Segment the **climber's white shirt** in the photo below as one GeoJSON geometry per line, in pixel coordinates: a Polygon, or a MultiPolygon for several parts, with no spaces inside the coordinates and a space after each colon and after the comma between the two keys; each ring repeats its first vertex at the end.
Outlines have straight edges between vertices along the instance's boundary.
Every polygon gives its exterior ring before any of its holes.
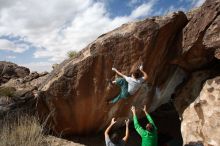
{"type": "Polygon", "coordinates": [[[144,81],[145,81],[143,77],[136,79],[135,79],[131,77],[124,76],[125,79],[128,83],[128,91],[130,95],[136,94],[135,93],[141,86],[144,81]]]}

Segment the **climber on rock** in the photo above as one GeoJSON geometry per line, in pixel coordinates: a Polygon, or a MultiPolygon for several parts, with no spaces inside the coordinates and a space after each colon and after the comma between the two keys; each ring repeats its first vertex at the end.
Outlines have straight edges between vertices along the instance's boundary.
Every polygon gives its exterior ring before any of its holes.
{"type": "Polygon", "coordinates": [[[105,140],[106,146],[125,146],[126,141],[127,142],[129,135],[129,119],[125,120],[126,129],[125,136],[124,135],[123,139],[120,139],[119,135],[116,133],[112,134],[111,138],[110,140],[109,133],[109,132],[114,124],[116,123],[115,118],[112,118],[110,125],[109,125],[105,131],[104,136],[105,134],[105,140]]]}
{"type": "Polygon", "coordinates": [[[134,126],[139,135],[141,136],[142,140],[142,146],[157,146],[157,138],[158,140],[157,133],[157,128],[154,122],[149,114],[146,109],[146,104],[143,109],[144,112],[149,122],[146,126],[146,129],[143,128],[139,125],[138,120],[136,115],[136,111],[134,106],[131,107],[131,112],[132,110],[133,116],[134,126]]]}
{"type": "Polygon", "coordinates": [[[112,84],[116,84],[116,85],[120,86],[120,91],[119,95],[114,98],[114,99],[109,102],[112,103],[116,103],[118,100],[129,97],[130,96],[135,94],[141,86],[142,84],[148,77],[147,73],[143,71],[143,65],[140,65],[138,69],[136,69],[133,73],[132,71],[132,76],[130,77],[127,76],[118,71],[116,68],[112,68],[112,70],[116,72],[122,78],[118,78],[114,81],[112,81],[112,84]],[[143,74],[143,76],[140,75],[143,74]]]}

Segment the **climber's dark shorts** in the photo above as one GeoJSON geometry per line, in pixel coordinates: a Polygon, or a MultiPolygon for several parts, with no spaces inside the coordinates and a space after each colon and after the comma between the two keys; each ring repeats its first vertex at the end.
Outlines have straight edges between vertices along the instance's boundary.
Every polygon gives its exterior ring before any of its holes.
{"type": "Polygon", "coordinates": [[[128,82],[123,78],[117,78],[116,81],[116,85],[120,86],[120,91],[119,95],[114,98],[111,102],[111,103],[115,103],[119,100],[123,98],[126,98],[130,96],[129,92],[128,91],[128,82]]]}

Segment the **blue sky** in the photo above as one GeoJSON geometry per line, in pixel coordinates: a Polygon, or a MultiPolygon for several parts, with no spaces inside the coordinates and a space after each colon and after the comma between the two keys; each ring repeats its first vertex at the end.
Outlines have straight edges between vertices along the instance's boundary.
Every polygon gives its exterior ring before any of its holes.
{"type": "Polygon", "coordinates": [[[96,39],[100,35],[116,28],[125,23],[157,15],[164,15],[171,12],[180,10],[183,11],[187,11],[202,4],[206,0],[82,0],[37,0],[39,1],[31,0],[0,0],[0,60],[9,61],[25,66],[31,69],[31,71],[37,71],[41,72],[46,70],[50,72],[52,64],[62,62],[67,56],[67,51],[74,50],[78,51],[84,48],[89,43],[96,39]]]}

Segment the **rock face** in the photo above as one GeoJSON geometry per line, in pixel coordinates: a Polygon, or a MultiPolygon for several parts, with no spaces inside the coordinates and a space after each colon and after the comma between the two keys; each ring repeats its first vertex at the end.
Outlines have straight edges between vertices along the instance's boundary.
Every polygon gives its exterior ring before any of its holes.
{"type": "Polygon", "coordinates": [[[29,69],[21,66],[19,66],[13,63],[2,61],[0,61],[0,85],[7,82],[8,81],[12,78],[15,78],[24,77],[28,75],[29,75],[30,71],[29,69]]]}
{"type": "Polygon", "coordinates": [[[155,109],[160,105],[168,101],[175,88],[182,80],[184,76],[184,72],[175,66],[168,63],[177,55],[182,51],[172,43],[177,41],[177,35],[187,23],[187,19],[184,13],[180,12],[163,17],[157,17],[123,25],[119,28],[100,37],[86,48],[74,59],[67,60],[54,69],[45,83],[41,87],[42,92],[38,107],[40,114],[45,115],[52,113],[51,122],[55,131],[64,133],[83,134],[100,131],[108,124],[113,116],[120,118],[119,121],[130,115],[130,105],[144,106],[142,105],[152,103],[151,110],[155,109]],[[109,88],[106,80],[114,78],[114,73],[110,70],[114,66],[125,74],[129,75],[131,71],[139,61],[140,56],[144,64],[144,70],[148,73],[149,77],[148,81],[151,85],[144,85],[136,95],[120,101],[113,105],[108,105],[106,102],[109,97],[114,97],[118,92],[117,88],[109,88]]]}
{"type": "Polygon", "coordinates": [[[20,110],[20,111],[28,109],[28,111],[34,111],[37,109],[35,108],[36,100],[34,97],[32,91],[38,89],[38,88],[43,81],[47,78],[47,73],[43,73],[39,74],[36,72],[34,72],[22,78],[11,79],[6,83],[1,85],[0,88],[0,117],[5,115],[6,113],[20,110]]]}
{"type": "Polygon", "coordinates": [[[49,73],[42,73],[40,74],[36,72],[34,72],[22,78],[12,79],[6,83],[0,86],[2,88],[8,88],[6,87],[14,88],[16,90],[14,94],[14,97],[23,97],[29,92],[33,90],[34,90],[38,89],[42,82],[47,78],[48,74],[49,73]]]}
{"type": "MultiPolygon", "coordinates": [[[[126,117],[130,117],[130,106],[135,104],[138,108],[147,103],[149,111],[153,111],[163,104],[168,102],[170,98],[174,99],[175,106],[183,123],[189,120],[187,116],[185,110],[198,96],[201,90],[203,83],[208,79],[220,75],[220,63],[217,59],[220,46],[219,26],[220,0],[207,0],[203,6],[191,12],[186,15],[182,12],[173,13],[163,17],[155,17],[141,21],[125,24],[118,28],[108,33],[101,36],[96,40],[90,44],[73,59],[69,59],[54,68],[40,88],[42,92],[39,99],[37,107],[40,115],[44,116],[50,115],[50,120],[53,130],[65,134],[85,134],[98,132],[104,129],[112,117],[117,117],[120,123],[126,117]],[[110,88],[106,81],[113,78],[114,74],[111,70],[112,66],[129,75],[134,68],[136,68],[141,59],[143,61],[144,69],[148,74],[148,84],[144,84],[140,90],[136,94],[113,105],[107,105],[105,101],[119,93],[117,88],[110,88]]],[[[184,144],[191,142],[186,137],[191,135],[184,128],[182,132],[184,135],[184,144]]],[[[208,138],[203,138],[204,143],[208,143],[208,138]]],[[[192,131],[192,134],[199,134],[199,131],[192,131]]],[[[198,116],[198,121],[203,120],[201,116],[198,116]]],[[[192,126],[197,126],[195,121],[192,126]]]]}
{"type": "Polygon", "coordinates": [[[52,136],[48,136],[46,139],[47,143],[52,146],[85,146],[85,145],[77,143],[76,143],[69,141],[59,138],[52,136]]]}
{"type": "MultiPolygon", "coordinates": [[[[214,69],[207,70],[203,70],[197,71],[192,73],[185,82],[181,84],[175,92],[175,97],[174,104],[181,118],[183,116],[181,116],[183,112],[198,96],[200,92],[204,82],[208,79],[215,77],[217,75],[219,75],[220,71],[218,68],[212,68],[214,69]]],[[[218,67],[220,67],[219,65],[218,67]]]]}
{"type": "Polygon", "coordinates": [[[205,145],[211,145],[216,146],[220,145],[220,140],[219,136],[220,130],[220,107],[219,109],[220,103],[220,77],[215,77],[217,78],[211,79],[206,81],[200,94],[193,103],[191,103],[189,107],[187,107],[183,114],[183,120],[181,128],[183,139],[185,144],[189,144],[193,142],[201,142],[205,145]]]}
{"type": "Polygon", "coordinates": [[[220,38],[219,34],[220,28],[219,20],[220,4],[218,0],[207,0],[203,5],[202,7],[197,10],[192,14],[190,14],[190,20],[180,35],[182,36],[182,52],[183,54],[178,58],[176,64],[189,71],[194,71],[203,67],[207,66],[213,59],[213,52],[220,47],[220,38]]]}
{"type": "Polygon", "coordinates": [[[219,62],[213,57],[217,58],[219,50],[220,45],[219,41],[220,37],[218,34],[220,25],[218,20],[220,11],[220,2],[216,0],[205,1],[204,5],[190,14],[190,20],[186,26],[183,30],[183,39],[182,43],[183,53],[177,60],[177,64],[186,70],[193,72],[189,74],[187,81],[182,85],[180,90],[176,92],[176,107],[180,114],[180,115],[189,104],[194,101],[199,94],[203,83],[208,79],[213,77],[219,74],[219,62]]]}
{"type": "MultiPolygon", "coordinates": [[[[217,0],[209,0],[204,3],[202,7],[198,9],[190,16],[190,20],[184,29],[182,34],[183,38],[182,42],[183,54],[177,60],[177,65],[182,67],[190,73],[187,79],[182,83],[178,89],[175,94],[175,106],[182,120],[182,128],[181,128],[184,144],[195,145],[199,143],[203,143],[205,145],[212,145],[216,146],[219,145],[219,138],[216,137],[216,134],[219,129],[219,125],[212,129],[214,123],[211,121],[218,121],[219,115],[218,111],[216,111],[216,106],[218,103],[217,98],[220,94],[216,92],[211,93],[207,91],[209,87],[216,86],[212,89],[217,88],[217,85],[211,84],[204,86],[201,92],[201,88],[206,80],[214,77],[219,75],[220,71],[219,61],[215,59],[219,59],[220,38],[219,34],[220,28],[219,20],[220,8],[220,2],[217,0]],[[213,93],[216,93],[216,100],[209,99],[210,96],[214,96],[213,93]],[[202,100],[200,102],[200,97],[202,100]],[[204,104],[203,102],[205,98],[204,104]]],[[[208,83],[212,82],[209,79],[208,83]]]]}
{"type": "Polygon", "coordinates": [[[220,48],[218,49],[216,49],[215,53],[215,57],[218,59],[220,59],[220,48]]]}

